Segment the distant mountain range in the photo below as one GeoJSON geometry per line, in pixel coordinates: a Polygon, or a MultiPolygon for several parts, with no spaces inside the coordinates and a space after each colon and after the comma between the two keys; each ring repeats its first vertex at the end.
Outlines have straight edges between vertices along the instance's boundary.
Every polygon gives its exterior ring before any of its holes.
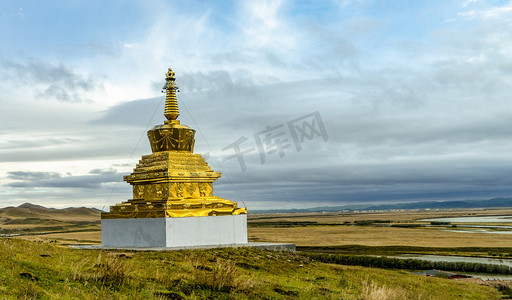
{"type": "Polygon", "coordinates": [[[0,224],[2,220],[7,220],[25,218],[50,219],[65,221],[79,220],[88,221],[94,221],[99,220],[101,211],[95,208],[79,207],[73,207],[61,209],[49,208],[42,206],[29,203],[25,203],[16,207],[10,206],[11,207],[0,208],[0,224]]]}
{"type": "MultiPolygon", "coordinates": [[[[299,209],[248,210],[250,214],[269,213],[296,213],[319,212],[333,212],[347,210],[351,211],[358,210],[390,210],[413,209],[456,209],[485,208],[495,208],[512,207],[512,198],[494,198],[485,200],[465,200],[443,201],[415,202],[392,204],[367,204],[335,206],[327,206],[299,209]]],[[[73,218],[95,220],[99,220],[101,211],[95,208],[79,207],[73,207],[61,209],[49,208],[42,206],[29,203],[25,203],[17,207],[10,207],[0,208],[0,218],[39,218],[51,216],[54,219],[64,219],[69,220],[73,218]]]]}
{"type": "Polygon", "coordinates": [[[377,205],[373,204],[363,205],[327,206],[321,207],[316,207],[303,209],[261,210],[250,210],[249,212],[254,214],[263,213],[290,213],[313,212],[330,212],[348,210],[390,210],[413,209],[440,209],[489,208],[495,208],[512,207],[512,198],[492,198],[494,199],[480,200],[465,200],[443,201],[415,202],[392,204],[383,204],[377,205]]]}
{"type": "Polygon", "coordinates": [[[17,207],[9,206],[11,207],[0,208],[0,230],[2,235],[34,234],[39,233],[47,234],[52,233],[72,232],[88,230],[91,231],[98,231],[101,217],[101,211],[95,208],[79,207],[73,207],[61,209],[49,208],[39,205],[29,203],[25,203],[17,207]]]}

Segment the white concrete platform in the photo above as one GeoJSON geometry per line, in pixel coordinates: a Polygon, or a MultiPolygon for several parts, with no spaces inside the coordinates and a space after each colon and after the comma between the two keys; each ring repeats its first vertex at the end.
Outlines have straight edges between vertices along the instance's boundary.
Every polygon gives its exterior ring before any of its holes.
{"type": "Polygon", "coordinates": [[[247,244],[247,215],[228,215],[226,216],[188,217],[172,218],[145,218],[123,219],[105,219],[101,220],[101,231],[102,247],[107,247],[117,248],[121,247],[144,248],[164,247],[165,248],[209,246],[230,245],[247,244]]]}
{"type": "Polygon", "coordinates": [[[245,244],[231,244],[219,245],[197,246],[168,247],[117,247],[98,245],[89,245],[84,244],[74,245],[69,245],[69,247],[77,249],[87,249],[92,250],[96,249],[103,250],[117,250],[140,251],[164,251],[185,250],[204,249],[227,248],[235,248],[250,247],[270,250],[279,251],[284,251],[295,252],[296,248],[296,244],[277,243],[253,242],[249,242],[245,244]]]}

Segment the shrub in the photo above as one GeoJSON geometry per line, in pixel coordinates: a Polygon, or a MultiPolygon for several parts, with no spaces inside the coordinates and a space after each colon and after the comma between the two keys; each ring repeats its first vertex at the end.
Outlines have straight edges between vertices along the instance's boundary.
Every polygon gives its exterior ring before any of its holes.
{"type": "Polygon", "coordinates": [[[320,262],[332,263],[344,265],[353,265],[378,268],[391,269],[405,269],[416,270],[439,269],[449,271],[476,272],[498,274],[512,274],[512,268],[504,265],[484,264],[478,263],[430,261],[415,259],[403,259],[387,257],[361,256],[340,255],[330,254],[317,254],[309,253],[308,256],[320,262]]]}
{"type": "Polygon", "coordinates": [[[429,222],[432,224],[430,225],[437,225],[435,226],[444,225],[449,225],[452,223],[448,222],[434,221],[429,222]]]}

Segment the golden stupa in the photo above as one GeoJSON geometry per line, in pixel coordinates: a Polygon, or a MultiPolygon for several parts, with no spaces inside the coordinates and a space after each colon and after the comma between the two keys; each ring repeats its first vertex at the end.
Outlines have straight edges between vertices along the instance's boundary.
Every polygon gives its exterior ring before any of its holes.
{"type": "Polygon", "coordinates": [[[238,208],[236,202],[213,196],[213,182],[220,177],[221,173],[212,170],[201,155],[193,153],[195,138],[195,130],[182,124],[177,120],[179,112],[176,94],[178,87],[175,82],[175,74],[170,68],[166,74],[166,83],[163,89],[166,90],[166,99],[164,115],[167,119],[163,125],[156,126],[147,132],[153,154],[144,155],[130,175],[124,176],[124,180],[133,186],[133,199],[110,207],[110,212],[101,213],[101,219],[165,218],[217,216],[224,215],[238,215],[247,213],[246,208],[238,208]]]}

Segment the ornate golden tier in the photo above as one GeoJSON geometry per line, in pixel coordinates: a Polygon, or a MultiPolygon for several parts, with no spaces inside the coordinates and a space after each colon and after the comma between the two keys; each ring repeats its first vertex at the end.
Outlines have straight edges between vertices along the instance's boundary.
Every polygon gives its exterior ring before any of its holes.
{"type": "Polygon", "coordinates": [[[194,136],[196,131],[185,125],[180,125],[178,120],[174,120],[166,124],[157,126],[156,126],[150,130],[147,133],[153,153],[164,151],[172,151],[172,150],[193,152],[195,140],[194,136]]]}
{"type": "Polygon", "coordinates": [[[201,155],[193,153],[195,131],[189,127],[181,124],[176,119],[179,115],[176,97],[177,86],[174,81],[174,73],[170,68],[165,78],[167,82],[164,87],[167,91],[165,111],[164,115],[167,119],[164,125],[159,125],[148,131],[148,135],[153,154],[143,156],[132,173],[124,177],[125,181],[131,184],[133,189],[133,199],[110,207],[110,213],[102,213],[102,219],[134,218],[189,217],[247,214],[246,208],[238,208],[237,203],[228,200],[213,196],[213,182],[220,177],[221,173],[212,170],[201,155]]]}

